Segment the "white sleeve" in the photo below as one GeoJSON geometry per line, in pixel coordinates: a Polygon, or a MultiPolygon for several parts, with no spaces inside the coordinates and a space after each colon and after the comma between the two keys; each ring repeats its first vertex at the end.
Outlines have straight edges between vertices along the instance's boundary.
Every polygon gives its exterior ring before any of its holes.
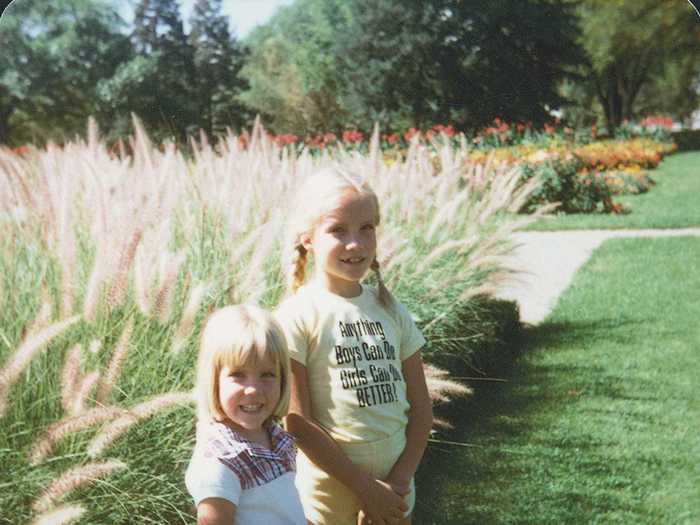
{"type": "Polygon", "coordinates": [[[195,452],[189,464],[185,477],[186,487],[193,498],[196,507],[203,500],[207,498],[222,498],[238,506],[242,488],[239,480],[234,472],[216,458],[206,458],[195,452]]]}

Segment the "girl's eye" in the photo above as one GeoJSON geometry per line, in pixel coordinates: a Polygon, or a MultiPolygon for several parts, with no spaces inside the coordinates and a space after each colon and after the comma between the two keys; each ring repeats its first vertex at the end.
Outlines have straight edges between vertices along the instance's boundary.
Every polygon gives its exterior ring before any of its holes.
{"type": "Polygon", "coordinates": [[[277,374],[275,372],[269,371],[267,372],[263,372],[262,377],[267,378],[275,378],[277,374]]]}
{"type": "Polygon", "coordinates": [[[375,226],[371,224],[367,224],[362,227],[363,230],[367,230],[370,231],[375,229],[375,226]]]}

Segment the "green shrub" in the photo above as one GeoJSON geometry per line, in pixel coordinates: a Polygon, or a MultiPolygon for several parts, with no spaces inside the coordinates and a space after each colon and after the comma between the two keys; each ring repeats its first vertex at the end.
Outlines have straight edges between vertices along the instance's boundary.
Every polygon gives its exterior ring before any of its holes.
{"type": "Polygon", "coordinates": [[[630,173],[623,171],[608,171],[603,174],[606,183],[609,188],[612,195],[635,195],[647,192],[655,183],[654,179],[646,172],[630,173]]]}
{"type": "Polygon", "coordinates": [[[521,168],[523,180],[527,181],[536,176],[540,177],[542,182],[540,186],[532,195],[526,207],[526,211],[532,211],[542,204],[559,202],[558,211],[566,213],[584,213],[609,212],[613,210],[610,187],[606,184],[604,176],[598,173],[579,173],[583,163],[576,156],[572,156],[566,160],[556,156],[539,163],[524,163],[521,168]]]}

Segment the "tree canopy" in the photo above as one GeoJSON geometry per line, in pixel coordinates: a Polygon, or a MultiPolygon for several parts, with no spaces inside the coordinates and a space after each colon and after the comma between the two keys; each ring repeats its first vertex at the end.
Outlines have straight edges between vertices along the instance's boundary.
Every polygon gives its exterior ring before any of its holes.
{"type": "Polygon", "coordinates": [[[691,5],[681,0],[618,0],[614,3],[603,0],[588,0],[580,3],[578,13],[582,30],[581,41],[588,59],[582,70],[587,80],[583,85],[589,94],[593,93],[601,106],[609,129],[614,129],[623,122],[644,113],[661,112],[682,118],[698,107],[698,95],[700,75],[700,21],[691,5]]]}
{"type": "Polygon", "coordinates": [[[298,0],[250,38],[251,58],[243,72],[250,82],[250,89],[242,96],[252,107],[266,114],[273,114],[280,105],[305,108],[293,121],[299,128],[332,127],[350,124],[368,129],[376,120],[386,127],[418,126],[450,121],[464,128],[480,126],[496,117],[540,121],[547,119],[547,109],[561,103],[556,84],[584,59],[577,41],[576,15],[567,3],[538,0],[526,0],[516,3],[505,0],[482,1],[442,0],[427,2],[416,0],[298,0]],[[284,91],[278,87],[282,78],[293,78],[284,91]]]}
{"type": "Polygon", "coordinates": [[[0,26],[0,46],[4,51],[0,55],[0,143],[8,142],[11,136],[17,141],[42,141],[50,138],[60,140],[83,130],[88,115],[99,113],[96,86],[100,79],[111,77],[120,63],[130,55],[130,45],[126,36],[119,31],[126,25],[109,3],[93,0],[57,0],[52,2],[24,1],[12,3],[4,14],[0,26]]]}
{"type": "Polygon", "coordinates": [[[368,131],[377,121],[386,131],[448,123],[466,131],[482,127],[497,117],[509,121],[531,121],[538,125],[550,118],[552,109],[563,109],[564,118],[574,124],[588,124],[603,117],[611,131],[623,121],[655,112],[684,120],[700,105],[700,18],[684,0],[472,0],[295,0],[241,41],[232,32],[220,0],[196,0],[186,25],[176,0],[134,0],[132,20],[122,20],[116,0],[21,0],[12,3],[0,21],[0,44],[5,52],[0,55],[0,143],[59,141],[83,131],[88,116],[93,115],[110,139],[128,133],[135,112],[157,139],[182,140],[201,129],[210,134],[248,126],[257,113],[274,132],[302,134],[358,128],[368,131]]]}

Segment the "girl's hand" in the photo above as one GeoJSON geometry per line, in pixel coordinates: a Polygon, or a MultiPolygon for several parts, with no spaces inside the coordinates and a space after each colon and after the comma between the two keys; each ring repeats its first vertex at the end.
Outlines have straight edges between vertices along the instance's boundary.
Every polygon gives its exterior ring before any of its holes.
{"type": "Polygon", "coordinates": [[[390,525],[396,523],[402,519],[408,507],[402,497],[397,494],[388,483],[376,479],[372,479],[358,496],[362,505],[362,511],[358,517],[358,524],[360,519],[365,523],[371,523],[374,525],[390,525]]]}
{"type": "Polygon", "coordinates": [[[396,494],[402,497],[405,497],[410,494],[411,490],[411,477],[406,478],[395,474],[392,471],[385,479],[385,481],[392,489],[396,494]]]}
{"type": "Polygon", "coordinates": [[[371,525],[371,521],[364,512],[364,511],[361,510],[358,514],[357,525],[371,525]]]}

